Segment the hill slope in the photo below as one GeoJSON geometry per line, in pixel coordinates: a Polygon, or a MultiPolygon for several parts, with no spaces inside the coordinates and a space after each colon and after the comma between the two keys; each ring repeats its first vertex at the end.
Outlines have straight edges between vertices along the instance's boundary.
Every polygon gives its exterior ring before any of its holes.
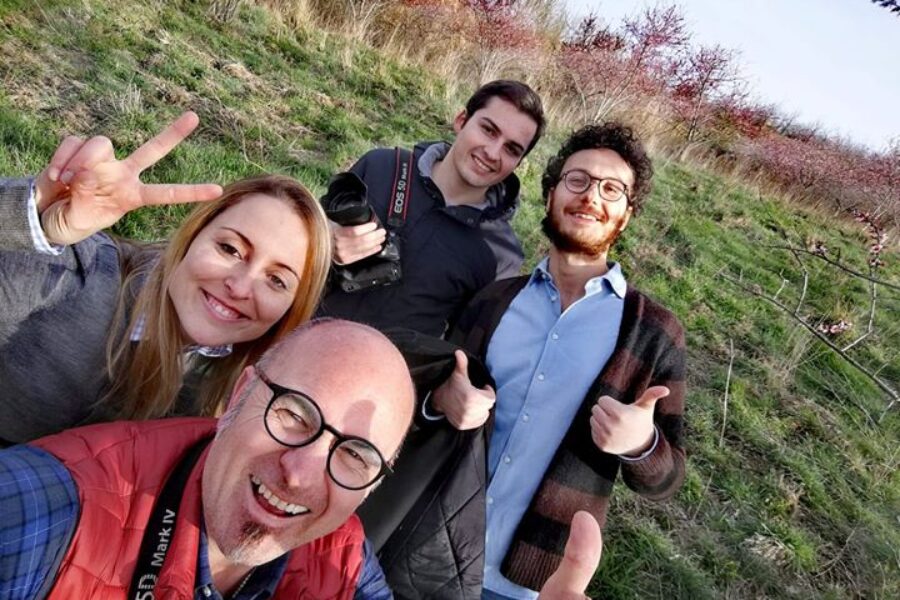
{"type": "MultiPolygon", "coordinates": [[[[634,220],[615,251],[629,279],[679,314],[687,330],[689,347],[689,473],[684,489],[673,501],[655,506],[619,487],[611,509],[604,558],[595,583],[594,597],[755,598],[900,597],[900,487],[897,409],[878,423],[887,395],[783,311],[726,279],[723,274],[772,295],[785,283],[777,298],[794,310],[804,283],[800,265],[790,252],[769,247],[789,243],[804,249],[817,240],[844,264],[866,272],[866,237],[858,224],[805,210],[709,173],[659,159],[656,188],[644,214],[634,220]]],[[[1,1],[0,8],[0,174],[35,172],[46,162],[62,133],[105,134],[125,153],[187,107],[201,115],[201,130],[148,175],[149,180],[226,182],[261,170],[293,175],[320,192],[328,177],[373,145],[390,145],[443,137],[459,99],[449,98],[441,81],[322,31],[289,31],[263,9],[248,7],[226,28],[212,25],[203,2],[1,1]]],[[[801,316],[854,322],[854,328],[836,339],[844,345],[867,328],[870,289],[865,282],[813,256],[801,255],[809,275],[801,316]]],[[[879,285],[873,333],[849,352],[854,359],[900,387],[900,291],[879,285]]],[[[544,162],[561,138],[557,131],[539,145],[522,169],[526,201],[515,222],[533,264],[545,248],[538,225],[542,212],[538,181],[544,162]]],[[[162,237],[184,213],[183,208],[167,208],[135,215],[117,226],[117,232],[144,238],[162,237]]],[[[877,277],[900,282],[895,252],[877,277]]]]}

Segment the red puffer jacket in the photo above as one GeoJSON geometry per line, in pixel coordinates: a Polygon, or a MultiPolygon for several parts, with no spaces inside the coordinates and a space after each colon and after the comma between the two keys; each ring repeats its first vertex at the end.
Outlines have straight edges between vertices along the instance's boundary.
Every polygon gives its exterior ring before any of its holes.
{"type": "MultiPolygon", "coordinates": [[[[69,469],[78,488],[81,510],[79,521],[49,597],[53,600],[79,598],[104,599],[125,599],[128,592],[144,532],[155,502],[169,474],[187,450],[199,440],[215,433],[215,419],[185,418],[141,422],[109,423],[71,430],[32,442],[58,458],[69,469]]],[[[330,599],[352,599],[362,567],[364,534],[358,518],[353,516],[333,533],[292,551],[285,573],[276,591],[275,598],[330,599]]],[[[201,475],[206,456],[204,452],[193,469],[182,497],[174,535],[154,593],[155,598],[191,600],[194,596],[201,513],[201,475]]]]}

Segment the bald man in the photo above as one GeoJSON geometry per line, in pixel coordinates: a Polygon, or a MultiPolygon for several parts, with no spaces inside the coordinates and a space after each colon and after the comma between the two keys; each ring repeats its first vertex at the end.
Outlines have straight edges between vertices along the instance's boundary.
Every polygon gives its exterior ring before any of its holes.
{"type": "Polygon", "coordinates": [[[392,344],[372,328],[341,321],[318,321],[298,329],[240,374],[221,420],[201,418],[103,424],[69,431],[0,452],[0,597],[9,598],[75,598],[112,597],[147,598],[250,598],[265,597],[390,598],[390,594],[353,511],[386,473],[412,418],[414,392],[406,363],[392,344]]]}
{"type": "MultiPolygon", "coordinates": [[[[272,348],[258,363],[243,370],[229,398],[227,411],[219,420],[200,418],[102,424],[73,430],[0,452],[0,597],[5,599],[58,598],[177,598],[216,599],[309,598],[380,599],[393,597],[353,511],[388,472],[412,417],[414,391],[406,365],[396,348],[378,332],[360,324],[322,319],[303,326],[272,348]]],[[[600,527],[587,515],[580,515],[561,567],[544,591],[547,600],[581,599],[599,561],[600,527]]]]}

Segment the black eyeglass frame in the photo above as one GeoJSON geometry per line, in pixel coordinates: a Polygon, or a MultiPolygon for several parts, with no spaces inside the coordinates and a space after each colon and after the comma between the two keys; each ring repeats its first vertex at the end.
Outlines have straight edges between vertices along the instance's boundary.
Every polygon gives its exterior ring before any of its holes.
{"type": "Polygon", "coordinates": [[[293,448],[300,448],[312,444],[326,431],[332,434],[335,439],[330,446],[326,466],[329,477],[339,486],[345,489],[356,491],[368,488],[393,471],[379,450],[370,440],[357,436],[345,435],[332,426],[326,423],[321,409],[314,399],[302,392],[279,385],[271,381],[268,377],[258,366],[253,366],[258,378],[273,392],[273,396],[268,402],[263,416],[264,426],[271,438],[283,446],[293,448]],[[307,440],[297,444],[287,443],[274,434],[268,424],[268,414],[277,399],[288,394],[301,396],[311,404],[319,414],[320,424],[319,430],[307,440]],[[365,443],[372,448],[381,461],[381,468],[371,481],[361,486],[349,486],[339,481],[332,472],[331,464],[335,449],[346,441],[357,441],[365,443]]]}
{"type": "Polygon", "coordinates": [[[614,177],[607,177],[597,178],[593,176],[585,170],[575,168],[560,174],[560,179],[570,193],[577,194],[583,193],[591,189],[592,186],[596,186],[601,199],[610,202],[617,202],[624,197],[629,204],[631,203],[629,186],[619,179],[614,177]],[[608,199],[603,196],[601,184],[606,181],[613,181],[621,185],[623,188],[622,194],[615,199],[608,199]],[[588,177],[589,181],[588,186],[581,190],[571,189],[567,176],[574,173],[580,173],[588,177]]]}

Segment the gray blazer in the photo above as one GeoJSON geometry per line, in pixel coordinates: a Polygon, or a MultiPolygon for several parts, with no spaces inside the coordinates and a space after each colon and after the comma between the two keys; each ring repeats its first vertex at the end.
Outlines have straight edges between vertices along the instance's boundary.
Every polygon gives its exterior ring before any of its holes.
{"type": "Polygon", "coordinates": [[[60,256],[43,255],[34,251],[28,227],[26,208],[31,179],[0,179],[0,444],[23,442],[70,427],[82,421],[107,384],[105,355],[107,338],[121,285],[119,250],[110,237],[102,232],[65,249],[60,256]]]}

